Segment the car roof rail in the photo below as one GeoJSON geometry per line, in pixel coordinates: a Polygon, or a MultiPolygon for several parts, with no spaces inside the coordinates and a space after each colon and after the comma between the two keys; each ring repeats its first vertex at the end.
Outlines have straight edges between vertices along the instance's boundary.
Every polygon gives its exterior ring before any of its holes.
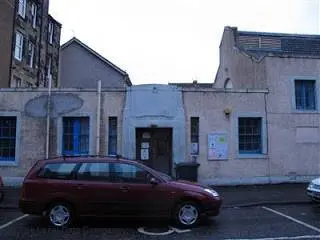
{"type": "MultiPolygon", "coordinates": [[[[57,158],[61,157],[59,158],[63,157],[64,160],[66,160],[66,158],[70,158],[85,157],[106,157],[120,159],[120,158],[127,159],[122,156],[123,155],[117,154],[101,155],[84,154],[74,155],[68,155],[64,154],[61,156],[57,157],[57,158]]],[[[52,157],[51,159],[53,159],[52,157]]]]}
{"type": "Polygon", "coordinates": [[[61,158],[64,156],[58,155],[57,156],[40,159],[43,160],[52,160],[61,158]]]}

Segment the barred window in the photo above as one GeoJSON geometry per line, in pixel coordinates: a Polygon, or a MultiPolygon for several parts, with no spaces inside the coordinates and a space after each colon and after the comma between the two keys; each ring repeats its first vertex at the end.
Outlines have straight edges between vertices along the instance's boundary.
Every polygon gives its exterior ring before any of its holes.
{"type": "Polygon", "coordinates": [[[261,122],[262,124],[261,118],[239,118],[239,152],[242,153],[262,153],[262,141],[261,126],[261,122]]]}
{"type": "Polygon", "coordinates": [[[0,161],[13,161],[15,160],[16,142],[16,117],[0,117],[0,161]]]}

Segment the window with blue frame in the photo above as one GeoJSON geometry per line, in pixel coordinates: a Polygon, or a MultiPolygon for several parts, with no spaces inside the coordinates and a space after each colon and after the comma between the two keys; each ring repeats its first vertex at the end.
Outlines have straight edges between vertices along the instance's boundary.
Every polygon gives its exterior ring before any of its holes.
{"type": "Polygon", "coordinates": [[[108,154],[111,155],[116,155],[117,153],[117,117],[109,117],[109,124],[108,147],[108,154]]]}
{"type": "Polygon", "coordinates": [[[239,153],[246,154],[258,154],[262,153],[262,130],[261,132],[262,126],[262,118],[242,117],[240,118],[239,119],[238,125],[239,145],[239,153]]]}
{"type": "Polygon", "coordinates": [[[15,161],[16,141],[16,117],[0,117],[0,161],[15,161]]]}
{"type": "Polygon", "coordinates": [[[301,110],[316,110],[316,97],[315,84],[315,80],[295,80],[295,97],[296,109],[301,110]]]}
{"type": "Polygon", "coordinates": [[[89,117],[63,117],[63,154],[66,155],[85,155],[89,153],[89,117]]]}

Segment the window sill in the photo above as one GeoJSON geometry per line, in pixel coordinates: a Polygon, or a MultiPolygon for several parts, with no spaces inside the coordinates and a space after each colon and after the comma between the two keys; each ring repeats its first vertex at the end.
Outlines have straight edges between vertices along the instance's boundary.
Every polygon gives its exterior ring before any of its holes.
{"type": "Polygon", "coordinates": [[[317,110],[305,110],[293,109],[293,113],[309,114],[317,114],[320,112],[317,110]]]}
{"type": "Polygon", "coordinates": [[[264,154],[238,154],[237,158],[240,159],[267,159],[268,157],[268,155],[264,154]]]}
{"type": "Polygon", "coordinates": [[[19,63],[22,63],[22,57],[21,59],[17,58],[14,56],[14,60],[19,63]]]}
{"type": "Polygon", "coordinates": [[[226,158],[223,158],[219,159],[208,159],[208,161],[227,161],[230,159],[226,158]]]}
{"type": "Polygon", "coordinates": [[[13,167],[17,167],[18,165],[16,161],[0,161],[0,167],[4,166],[13,167]]]}

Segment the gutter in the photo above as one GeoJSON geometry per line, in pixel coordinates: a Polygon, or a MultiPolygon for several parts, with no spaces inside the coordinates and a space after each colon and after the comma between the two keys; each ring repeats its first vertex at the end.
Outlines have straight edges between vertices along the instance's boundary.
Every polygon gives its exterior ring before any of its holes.
{"type": "Polygon", "coordinates": [[[46,159],[50,158],[49,157],[49,152],[50,134],[50,121],[51,103],[51,92],[52,76],[50,75],[48,75],[49,86],[48,87],[48,92],[47,109],[47,117],[46,134],[46,159]]]}
{"type": "Polygon", "coordinates": [[[16,1],[14,1],[13,12],[14,10],[13,14],[12,29],[11,44],[10,59],[9,71],[8,88],[12,87],[11,86],[12,75],[12,66],[13,54],[15,43],[13,40],[14,40],[15,32],[16,18],[17,6],[16,1]]]}

